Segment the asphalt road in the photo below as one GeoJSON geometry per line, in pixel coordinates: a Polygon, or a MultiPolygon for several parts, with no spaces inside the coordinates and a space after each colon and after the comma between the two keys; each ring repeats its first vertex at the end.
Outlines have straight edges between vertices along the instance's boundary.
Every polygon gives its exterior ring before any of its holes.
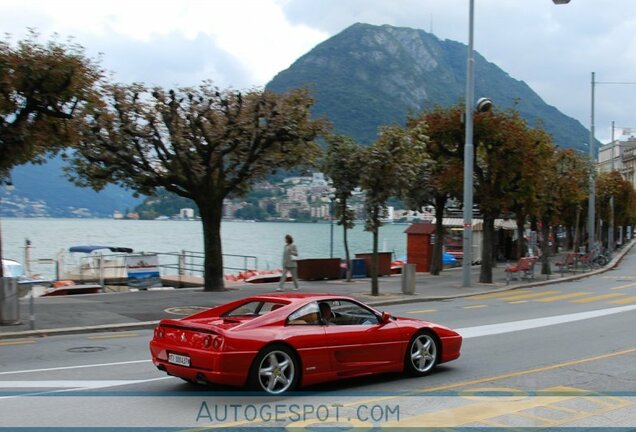
{"type": "Polygon", "coordinates": [[[402,426],[510,428],[515,427],[613,427],[636,428],[636,269],[636,258],[628,257],[619,269],[579,281],[447,301],[388,306],[386,310],[395,315],[412,316],[439,322],[459,330],[466,337],[460,359],[442,366],[430,376],[414,379],[395,374],[323,384],[287,396],[264,397],[225,387],[199,387],[165,375],[151,366],[147,346],[151,331],[62,336],[45,338],[0,341],[0,418],[2,427],[153,427],[175,429],[242,426],[299,427],[322,426],[402,426]]]}

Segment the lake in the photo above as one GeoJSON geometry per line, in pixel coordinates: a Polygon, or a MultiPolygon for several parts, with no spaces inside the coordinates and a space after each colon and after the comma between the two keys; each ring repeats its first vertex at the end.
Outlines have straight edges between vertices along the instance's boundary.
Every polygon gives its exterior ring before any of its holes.
{"type": "MultiPolygon", "coordinates": [[[[3,257],[23,262],[25,239],[30,239],[32,246],[31,259],[55,258],[60,251],[76,245],[99,245],[129,247],[136,251],[157,252],[204,251],[201,221],[175,221],[92,219],[48,219],[26,218],[3,218],[1,222],[3,257]]],[[[280,268],[285,234],[293,235],[301,258],[311,258],[330,257],[330,225],[326,223],[290,223],[226,221],[222,223],[223,254],[249,255],[257,257],[259,269],[280,268]]],[[[406,236],[404,232],[409,225],[389,224],[380,228],[379,245],[380,251],[394,252],[394,259],[406,255],[406,236]]],[[[358,224],[348,232],[349,248],[352,254],[372,251],[372,234],[363,230],[363,224],[358,224]]],[[[333,224],[333,256],[344,258],[344,251],[342,227],[333,224]]],[[[52,278],[54,266],[50,265],[33,265],[33,271],[52,278]]]]}

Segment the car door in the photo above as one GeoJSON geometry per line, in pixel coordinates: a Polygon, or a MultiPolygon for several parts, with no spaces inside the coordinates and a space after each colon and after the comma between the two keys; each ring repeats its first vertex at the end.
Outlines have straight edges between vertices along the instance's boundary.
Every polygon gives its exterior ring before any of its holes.
{"type": "Polygon", "coordinates": [[[284,339],[294,347],[300,356],[303,369],[303,375],[305,379],[313,380],[312,375],[326,375],[332,372],[331,362],[328,354],[325,352],[324,347],[327,343],[325,329],[319,318],[318,304],[315,302],[311,302],[292,313],[286,320],[284,339]]]}
{"type": "Polygon", "coordinates": [[[330,323],[323,323],[325,330],[329,353],[334,370],[341,375],[354,375],[381,370],[393,369],[403,363],[404,350],[400,331],[396,323],[392,321],[381,323],[381,319],[371,310],[356,302],[345,300],[332,300],[331,305],[333,317],[330,323]]]}

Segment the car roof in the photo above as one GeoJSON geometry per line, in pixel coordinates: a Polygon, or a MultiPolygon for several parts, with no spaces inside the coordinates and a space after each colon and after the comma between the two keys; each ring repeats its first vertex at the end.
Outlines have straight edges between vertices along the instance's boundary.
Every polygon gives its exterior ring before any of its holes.
{"type": "Polygon", "coordinates": [[[271,301],[284,300],[297,304],[304,303],[311,301],[330,300],[337,299],[356,300],[351,297],[337,294],[323,293],[298,293],[274,293],[262,294],[248,297],[243,300],[250,300],[248,301],[261,300],[271,301]]]}

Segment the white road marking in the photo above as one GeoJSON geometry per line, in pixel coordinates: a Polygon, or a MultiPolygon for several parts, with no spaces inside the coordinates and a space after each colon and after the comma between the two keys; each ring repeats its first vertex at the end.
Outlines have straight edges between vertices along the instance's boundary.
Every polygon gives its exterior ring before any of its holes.
{"type": "Polygon", "coordinates": [[[121,362],[105,363],[84,365],[68,366],[49,368],[36,369],[24,370],[10,371],[0,372],[0,375],[6,375],[22,373],[27,373],[42,372],[64,370],[77,369],[81,368],[104,367],[131,364],[151,362],[150,358],[145,360],[127,361],[121,362]]]}
{"type": "Polygon", "coordinates": [[[0,381],[0,388],[4,389],[15,388],[57,388],[61,389],[66,388],[78,388],[87,389],[126,385],[130,384],[134,384],[145,381],[141,380],[47,380],[37,381],[0,381]]]}
{"type": "Polygon", "coordinates": [[[78,390],[87,390],[102,389],[120,386],[145,383],[170,379],[175,378],[170,376],[163,376],[165,377],[154,378],[143,380],[105,380],[101,381],[89,380],[83,381],[79,380],[63,381],[0,381],[0,388],[38,388],[47,387],[47,383],[57,384],[49,387],[58,388],[57,390],[28,393],[6,396],[0,396],[0,400],[5,399],[10,399],[22,397],[27,397],[40,396],[73,391],[78,390]],[[12,383],[16,383],[14,387],[10,387],[12,383]],[[64,386],[66,388],[59,389],[60,386],[64,386]]]}
{"type": "Polygon", "coordinates": [[[629,305],[620,307],[591,311],[563,315],[517,321],[480,326],[455,329],[464,339],[477,337],[494,335],[537,328],[584,320],[636,310],[636,305],[629,305]]]}

